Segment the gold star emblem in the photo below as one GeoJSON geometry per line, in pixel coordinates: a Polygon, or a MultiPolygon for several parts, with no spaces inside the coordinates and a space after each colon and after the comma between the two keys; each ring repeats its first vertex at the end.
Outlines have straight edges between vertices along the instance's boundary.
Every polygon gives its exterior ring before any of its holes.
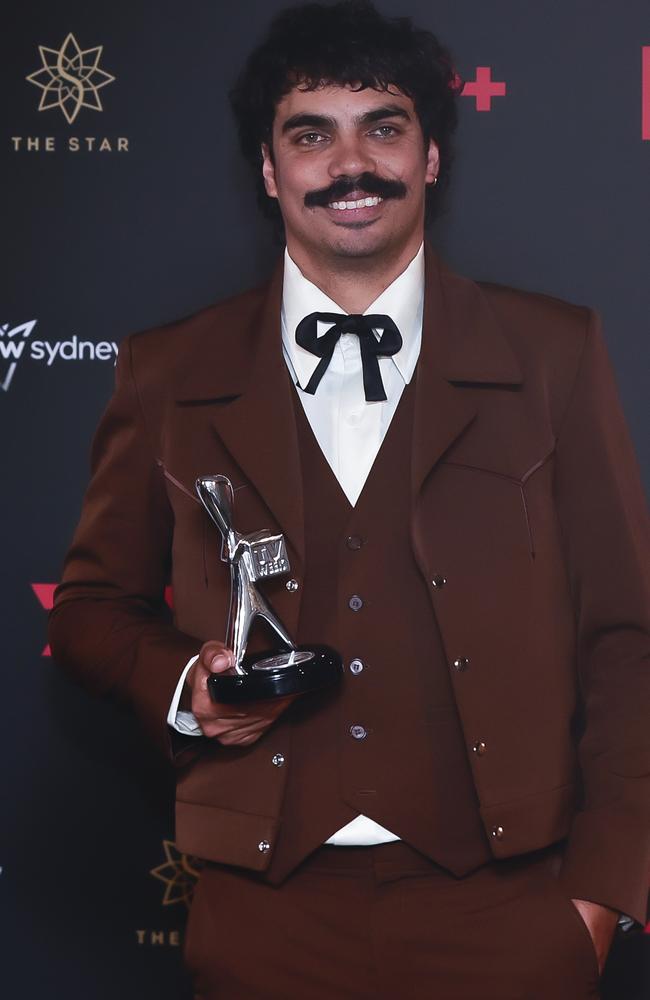
{"type": "Polygon", "coordinates": [[[98,68],[103,49],[103,45],[82,51],[73,34],[69,33],[59,50],[39,46],[43,67],[25,78],[43,90],[38,111],[60,108],[69,124],[73,123],[80,110],[86,108],[98,111],[103,110],[98,91],[116,78],[98,68]]]}
{"type": "Polygon", "coordinates": [[[199,877],[201,864],[199,860],[178,851],[174,842],[164,840],[163,844],[166,860],[163,864],[151,870],[150,875],[166,884],[162,906],[184,903],[189,909],[191,902],[195,884],[199,877]]]}

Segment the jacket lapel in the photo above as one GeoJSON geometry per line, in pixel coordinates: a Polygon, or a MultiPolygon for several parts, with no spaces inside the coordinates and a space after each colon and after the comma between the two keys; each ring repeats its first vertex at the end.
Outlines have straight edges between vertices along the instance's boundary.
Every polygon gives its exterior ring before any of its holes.
{"type": "Polygon", "coordinates": [[[412,454],[412,488],[414,499],[418,494],[424,481],[434,466],[463,431],[476,417],[477,407],[472,395],[464,391],[464,387],[473,384],[516,384],[521,382],[521,370],[479,286],[445,269],[427,245],[424,314],[421,352],[416,371],[416,394],[412,454]]]}
{"type": "MultiPolygon", "coordinates": [[[[266,292],[244,320],[233,310],[231,329],[220,336],[206,336],[202,365],[191,369],[189,384],[183,384],[179,399],[213,402],[210,419],[216,433],[268,506],[300,560],[304,562],[304,524],[302,480],[291,382],[282,353],[280,323],[283,269],[279,263],[266,292]]],[[[476,284],[447,270],[427,246],[422,348],[416,371],[416,392],[412,452],[412,491],[415,499],[430,471],[478,413],[476,403],[465,388],[474,384],[516,384],[522,382],[520,367],[482,291],[476,284]]]]}
{"type": "MultiPolygon", "coordinates": [[[[203,370],[185,397],[208,398],[214,401],[210,417],[213,428],[234,459],[256,489],[291,544],[300,561],[304,561],[304,530],[302,485],[297,434],[290,379],[282,353],[280,320],[282,288],[282,266],[278,265],[259,307],[245,323],[234,329],[229,344],[221,343],[219,358],[202,362],[203,370]],[[228,362],[227,370],[222,367],[224,357],[228,362]]],[[[260,524],[259,528],[272,526],[260,524]]]]}

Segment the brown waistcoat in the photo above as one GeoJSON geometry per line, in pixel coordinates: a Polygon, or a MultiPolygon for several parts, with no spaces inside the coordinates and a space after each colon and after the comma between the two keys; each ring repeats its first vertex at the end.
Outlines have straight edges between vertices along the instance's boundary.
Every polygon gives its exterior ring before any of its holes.
{"type": "Polygon", "coordinates": [[[273,882],[282,878],[302,859],[360,812],[370,817],[454,873],[463,874],[491,857],[480,818],[465,745],[449,681],[449,671],[425,583],[414,559],[409,536],[410,510],[410,447],[415,389],[413,381],[404,394],[355,508],[351,506],[322,453],[297,398],[295,404],[305,503],[306,572],[299,625],[299,642],[327,642],[342,654],[345,667],[344,679],[337,691],[315,693],[294,704],[291,758],[279,840],[268,873],[273,882]]]}

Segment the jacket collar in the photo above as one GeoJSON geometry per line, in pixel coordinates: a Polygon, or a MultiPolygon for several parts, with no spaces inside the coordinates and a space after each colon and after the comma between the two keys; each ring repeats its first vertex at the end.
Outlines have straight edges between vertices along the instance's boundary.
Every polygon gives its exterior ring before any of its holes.
{"type": "Polygon", "coordinates": [[[463,392],[462,387],[478,384],[515,385],[523,381],[519,364],[481,288],[475,283],[448,270],[427,246],[422,349],[418,366],[412,454],[412,484],[414,495],[418,492],[425,478],[438,460],[476,416],[477,408],[474,396],[463,392]]]}
{"type": "MultiPolygon", "coordinates": [[[[432,366],[451,383],[472,383],[519,384],[522,380],[521,370],[497,319],[480,286],[448,269],[429,246],[425,243],[425,309],[424,313],[422,359],[426,358],[426,367],[432,366]]],[[[198,364],[193,353],[179,379],[175,396],[180,401],[217,399],[237,396],[254,387],[255,377],[264,374],[257,362],[281,357],[280,315],[282,297],[283,263],[280,259],[267,285],[250,296],[254,301],[246,307],[244,319],[233,301],[232,322],[227,310],[219,318],[220,330],[208,322],[198,345],[203,360],[198,364]]]]}
{"type": "MultiPolygon", "coordinates": [[[[303,499],[297,434],[292,397],[293,390],[281,349],[282,262],[278,264],[265,291],[242,304],[217,311],[221,331],[207,324],[179,382],[176,398],[180,402],[199,401],[218,404],[210,407],[210,419],[218,435],[259,492],[301,559],[304,555],[303,499]]],[[[519,384],[522,378],[518,362],[480,286],[449,271],[427,245],[425,265],[425,296],[422,347],[416,373],[416,396],[412,460],[412,487],[415,495],[433,466],[476,415],[476,404],[462,389],[473,384],[519,384]]]]}

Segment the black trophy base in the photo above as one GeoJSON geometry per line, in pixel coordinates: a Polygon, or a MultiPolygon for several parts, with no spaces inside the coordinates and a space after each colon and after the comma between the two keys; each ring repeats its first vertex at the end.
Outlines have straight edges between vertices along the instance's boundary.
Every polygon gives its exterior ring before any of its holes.
{"type": "Polygon", "coordinates": [[[230,673],[213,675],[207,680],[212,701],[229,704],[265,700],[313,691],[331,685],[340,679],[343,669],[341,656],[329,647],[322,645],[303,645],[289,651],[260,653],[245,657],[242,665],[245,674],[230,673]]]}

